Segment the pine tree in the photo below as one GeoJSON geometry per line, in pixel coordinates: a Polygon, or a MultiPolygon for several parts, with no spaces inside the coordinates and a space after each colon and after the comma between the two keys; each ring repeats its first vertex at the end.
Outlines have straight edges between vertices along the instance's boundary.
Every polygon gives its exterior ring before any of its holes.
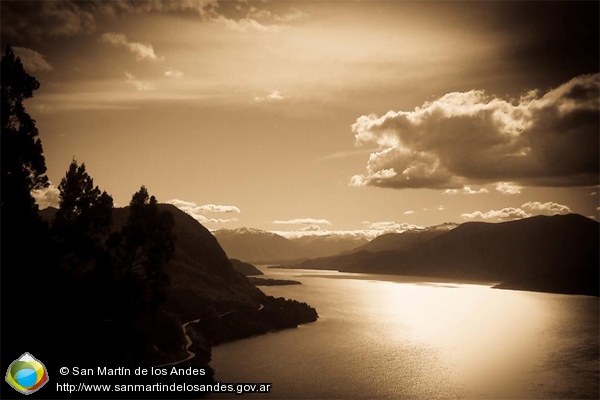
{"type": "Polygon", "coordinates": [[[33,96],[33,92],[40,87],[39,82],[25,71],[20,58],[16,57],[11,47],[7,45],[6,52],[1,61],[1,101],[1,112],[0,116],[1,126],[1,180],[2,184],[1,203],[3,216],[13,215],[17,212],[19,217],[37,215],[37,207],[30,191],[48,187],[48,180],[45,175],[46,169],[42,146],[35,122],[26,111],[23,102],[33,96]]]}

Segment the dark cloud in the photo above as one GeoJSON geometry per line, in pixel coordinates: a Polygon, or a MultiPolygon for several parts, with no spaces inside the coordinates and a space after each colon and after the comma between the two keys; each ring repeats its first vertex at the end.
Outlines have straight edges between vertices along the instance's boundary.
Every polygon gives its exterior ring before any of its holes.
{"type": "Polygon", "coordinates": [[[25,69],[29,72],[34,72],[41,71],[52,70],[52,66],[48,63],[43,55],[38,52],[34,50],[22,47],[13,47],[14,52],[21,60],[25,69]]]}
{"type": "Polygon", "coordinates": [[[504,33],[511,34],[515,39],[506,50],[505,56],[513,61],[516,68],[531,71],[543,71],[540,75],[564,81],[574,76],[598,71],[598,65],[600,57],[600,32],[599,27],[600,3],[596,1],[553,1],[551,2],[490,2],[489,7],[493,15],[489,20],[488,28],[504,33]]]}
{"type": "Polygon", "coordinates": [[[357,144],[377,144],[381,149],[370,154],[366,174],[353,176],[351,183],[356,186],[367,185],[397,188],[421,188],[456,189],[468,184],[488,184],[504,182],[525,186],[585,186],[597,184],[599,173],[599,73],[577,77],[562,85],[545,93],[529,92],[515,102],[487,95],[482,91],[475,90],[461,93],[449,93],[412,111],[391,111],[380,117],[373,115],[360,116],[352,127],[357,144]]]}
{"type": "Polygon", "coordinates": [[[8,1],[2,3],[1,28],[2,40],[6,42],[22,42],[31,39],[40,40],[46,36],[69,37],[82,33],[88,34],[96,31],[101,19],[113,19],[122,15],[152,13],[175,13],[222,24],[231,29],[241,31],[253,30],[269,31],[279,26],[274,23],[287,23],[305,18],[307,14],[292,7],[280,14],[272,13],[265,9],[259,9],[257,4],[251,5],[244,1],[192,0],[100,0],[96,1],[8,1]]]}

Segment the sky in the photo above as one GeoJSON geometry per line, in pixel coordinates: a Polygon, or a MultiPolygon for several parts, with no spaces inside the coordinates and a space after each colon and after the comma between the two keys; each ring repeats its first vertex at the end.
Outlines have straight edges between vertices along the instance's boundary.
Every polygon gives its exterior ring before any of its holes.
{"type": "Polygon", "coordinates": [[[111,194],[117,206],[126,206],[142,184],[161,202],[171,203],[188,212],[209,229],[248,227],[271,231],[319,234],[335,231],[374,232],[465,221],[499,222],[543,214],[577,213],[599,219],[599,2],[219,1],[150,1],[27,2],[1,1],[1,49],[10,44],[27,69],[42,85],[24,105],[37,123],[52,187],[34,194],[41,207],[58,204],[57,187],[73,159],[85,164],[96,185],[111,194]]]}

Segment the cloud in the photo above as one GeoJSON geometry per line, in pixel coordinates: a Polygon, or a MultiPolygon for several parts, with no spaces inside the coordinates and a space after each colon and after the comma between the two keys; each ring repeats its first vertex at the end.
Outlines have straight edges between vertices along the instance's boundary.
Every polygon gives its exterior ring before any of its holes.
{"type": "Polygon", "coordinates": [[[244,33],[251,30],[261,32],[270,32],[277,31],[281,28],[276,25],[266,25],[262,24],[254,19],[246,17],[238,20],[234,19],[228,18],[222,15],[220,15],[210,20],[214,23],[220,24],[224,26],[228,29],[244,33]]]}
{"type": "Polygon", "coordinates": [[[99,41],[104,43],[108,43],[115,46],[120,47],[125,47],[136,56],[136,61],[145,60],[158,61],[163,60],[163,57],[158,57],[155,53],[152,45],[139,43],[140,42],[128,42],[126,37],[124,34],[109,32],[110,33],[105,33],[100,37],[99,41]]]}
{"type": "Polygon", "coordinates": [[[192,12],[204,17],[212,16],[218,7],[218,0],[154,0],[150,1],[128,0],[116,0],[118,1],[100,2],[100,10],[104,13],[113,16],[120,14],[159,12],[163,13],[174,12],[192,12]]]}
{"type": "Polygon", "coordinates": [[[331,222],[325,219],[303,218],[297,218],[299,219],[285,220],[278,220],[271,222],[274,224],[278,224],[303,225],[307,225],[311,224],[316,225],[331,225],[331,222]]]}
{"type": "Polygon", "coordinates": [[[292,8],[292,10],[288,13],[281,16],[277,15],[273,16],[275,20],[281,22],[289,22],[301,20],[306,18],[310,15],[306,13],[294,8],[292,8]]]}
{"type": "Polygon", "coordinates": [[[550,215],[571,213],[571,209],[567,206],[552,202],[540,203],[542,202],[530,202],[523,203],[520,208],[518,207],[507,207],[500,210],[491,210],[485,213],[478,211],[471,213],[465,213],[461,215],[463,219],[481,219],[486,220],[491,219],[502,220],[502,221],[519,219],[531,217],[534,215],[550,215]]]}
{"type": "Polygon", "coordinates": [[[439,205],[435,208],[439,211],[443,211],[446,210],[445,206],[441,205],[439,205]]]}
{"type": "Polygon", "coordinates": [[[284,24],[305,19],[309,15],[292,7],[289,12],[279,15],[263,9],[239,3],[234,7],[230,7],[228,3],[215,0],[153,0],[149,1],[127,0],[115,0],[111,1],[77,1],[2,2],[3,19],[10,20],[11,24],[1,24],[2,33],[15,38],[31,37],[40,39],[47,35],[68,37],[80,34],[90,34],[96,31],[99,19],[116,18],[125,15],[151,13],[193,13],[202,21],[223,25],[228,29],[240,32],[256,31],[261,32],[276,32],[287,26],[284,24]]]}
{"type": "Polygon", "coordinates": [[[31,193],[36,203],[40,209],[44,209],[49,207],[53,207],[58,208],[59,206],[60,192],[51,182],[49,187],[42,189],[36,190],[31,193]]]}
{"type": "Polygon", "coordinates": [[[156,12],[192,12],[205,19],[215,15],[218,7],[218,0],[156,0],[148,1],[126,0],[116,0],[112,1],[50,1],[28,2],[2,2],[3,20],[11,21],[11,24],[1,24],[2,32],[16,38],[31,37],[39,39],[45,36],[55,36],[68,37],[80,34],[89,34],[95,31],[98,25],[97,20],[103,17],[115,18],[122,15],[156,12]]]}
{"type": "Polygon", "coordinates": [[[476,211],[472,213],[465,213],[460,216],[464,219],[482,219],[486,220],[490,219],[494,219],[503,221],[514,220],[531,217],[533,216],[520,208],[509,207],[499,210],[491,210],[483,214],[481,211],[476,211]]]}
{"type": "MultiPolygon", "coordinates": [[[[211,22],[223,25],[228,29],[244,33],[249,31],[264,32],[277,32],[286,27],[286,23],[297,21],[308,17],[308,14],[292,7],[289,12],[282,15],[274,14],[268,10],[264,9],[260,9],[252,5],[247,10],[245,14],[243,13],[236,18],[226,16],[225,13],[214,12],[209,19],[211,22]]],[[[239,13],[243,8],[241,4],[237,4],[236,9],[239,13]]]]}
{"type": "Polygon", "coordinates": [[[14,52],[21,60],[25,70],[31,73],[39,71],[43,71],[52,70],[52,66],[48,63],[44,56],[38,52],[34,50],[23,47],[13,47],[14,52]]]}
{"type": "Polygon", "coordinates": [[[283,95],[282,94],[279,90],[274,90],[265,96],[257,96],[253,99],[258,102],[267,101],[280,101],[286,99],[287,97],[283,95]]]}
{"type": "Polygon", "coordinates": [[[184,76],[183,72],[177,70],[169,69],[164,74],[164,76],[168,77],[179,78],[184,76]]]}
{"type": "Polygon", "coordinates": [[[312,232],[319,231],[321,230],[320,226],[316,225],[310,225],[306,227],[300,229],[300,231],[305,232],[312,232]]]}
{"type": "Polygon", "coordinates": [[[127,83],[131,85],[136,88],[137,91],[142,91],[140,92],[148,91],[152,91],[156,90],[156,87],[152,84],[148,82],[136,79],[131,73],[125,72],[125,75],[127,79],[127,83]]]}
{"type": "Polygon", "coordinates": [[[522,187],[517,185],[515,185],[510,182],[498,182],[496,186],[496,190],[504,194],[508,194],[512,195],[521,193],[522,187]]]}
{"type": "Polygon", "coordinates": [[[489,193],[487,189],[483,188],[477,189],[473,189],[469,186],[463,186],[463,188],[461,189],[448,189],[444,190],[443,194],[480,194],[489,193]]]}
{"type": "Polygon", "coordinates": [[[240,212],[238,207],[232,206],[222,206],[210,204],[199,206],[196,203],[178,199],[172,199],[165,202],[171,204],[188,214],[201,223],[214,223],[218,224],[223,223],[238,221],[237,218],[224,219],[216,218],[209,218],[204,215],[207,212],[240,212]]]}
{"type": "Polygon", "coordinates": [[[390,111],[380,117],[373,114],[360,116],[352,126],[356,145],[376,144],[380,149],[370,154],[365,173],[351,178],[351,185],[397,188],[420,188],[457,189],[468,184],[495,184],[501,182],[510,182],[514,185],[567,187],[596,185],[600,168],[598,163],[600,143],[599,137],[600,101],[598,94],[600,87],[600,73],[577,77],[541,95],[536,91],[532,91],[515,100],[508,101],[477,90],[449,93],[412,111],[390,111]]]}
{"type": "Polygon", "coordinates": [[[392,221],[371,222],[367,221],[363,221],[363,225],[368,225],[368,229],[346,230],[329,230],[323,229],[317,225],[310,225],[301,229],[292,231],[271,231],[271,232],[287,238],[292,239],[309,236],[335,236],[347,238],[364,239],[370,240],[382,234],[391,233],[401,233],[410,230],[424,229],[422,226],[406,223],[399,223],[392,221]]]}
{"type": "Polygon", "coordinates": [[[241,212],[239,208],[235,206],[225,205],[208,204],[204,205],[198,206],[198,211],[208,213],[239,213],[241,212]]]}
{"type": "Polygon", "coordinates": [[[555,214],[564,214],[571,213],[571,210],[568,206],[559,204],[554,202],[548,202],[544,203],[538,202],[530,202],[532,201],[522,204],[521,208],[529,210],[538,214],[554,215],[555,214]]]}
{"type": "Polygon", "coordinates": [[[1,26],[2,33],[12,37],[21,39],[25,37],[40,39],[45,36],[52,36],[69,37],[81,33],[92,33],[96,28],[96,21],[92,11],[82,7],[77,3],[66,1],[42,1],[38,2],[2,2],[2,9],[3,19],[10,22],[1,26]]]}
{"type": "Polygon", "coordinates": [[[405,211],[404,214],[406,215],[410,215],[415,213],[415,211],[411,210],[407,210],[409,211],[405,211]]]}
{"type": "Polygon", "coordinates": [[[365,221],[364,220],[363,224],[369,224],[368,228],[372,230],[382,231],[387,232],[395,232],[399,233],[408,230],[422,229],[423,227],[417,225],[401,222],[403,223],[399,223],[392,221],[371,222],[365,221]]]}

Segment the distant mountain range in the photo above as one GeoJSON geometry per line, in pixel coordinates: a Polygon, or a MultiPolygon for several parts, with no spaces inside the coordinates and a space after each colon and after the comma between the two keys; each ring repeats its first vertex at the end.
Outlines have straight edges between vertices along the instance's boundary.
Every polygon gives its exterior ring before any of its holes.
{"type": "Polygon", "coordinates": [[[497,282],[504,282],[498,287],[503,288],[598,295],[599,289],[599,223],[575,213],[570,215],[538,216],[509,222],[497,223],[469,222],[450,229],[411,231],[400,234],[382,236],[352,253],[284,265],[287,268],[328,269],[350,272],[395,274],[497,282]]]}
{"type": "Polygon", "coordinates": [[[367,238],[358,236],[346,235],[312,235],[289,239],[274,233],[246,227],[235,229],[221,229],[212,233],[230,258],[237,259],[255,264],[267,264],[329,256],[353,249],[368,242],[367,238]]]}
{"type": "Polygon", "coordinates": [[[408,230],[401,233],[391,233],[383,234],[375,238],[371,241],[350,251],[353,253],[363,251],[373,252],[390,251],[395,251],[408,250],[420,243],[428,240],[445,233],[459,226],[461,224],[451,223],[445,223],[443,224],[422,229],[408,230]]]}

